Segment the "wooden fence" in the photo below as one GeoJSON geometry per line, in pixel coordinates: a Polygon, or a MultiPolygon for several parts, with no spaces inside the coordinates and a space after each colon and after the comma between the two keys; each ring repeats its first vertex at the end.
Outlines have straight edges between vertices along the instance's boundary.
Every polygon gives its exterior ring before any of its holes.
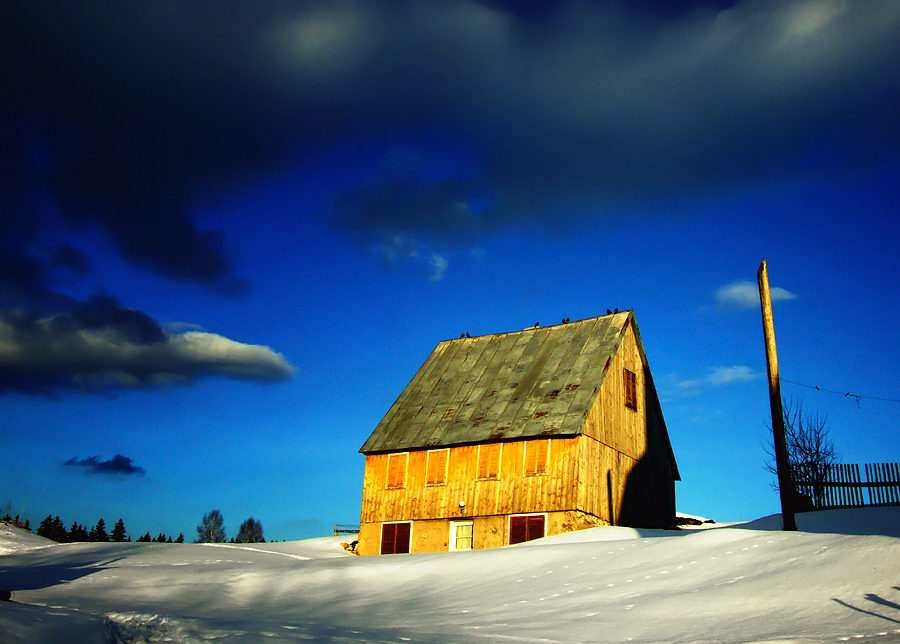
{"type": "Polygon", "coordinates": [[[814,509],[900,505],[900,463],[884,463],[880,464],[864,464],[865,480],[861,478],[859,464],[838,464],[825,467],[819,480],[796,481],[797,492],[811,502],[814,509]]]}
{"type": "Polygon", "coordinates": [[[359,533],[360,529],[359,525],[338,524],[334,526],[334,536],[338,536],[340,534],[355,534],[359,533]]]}

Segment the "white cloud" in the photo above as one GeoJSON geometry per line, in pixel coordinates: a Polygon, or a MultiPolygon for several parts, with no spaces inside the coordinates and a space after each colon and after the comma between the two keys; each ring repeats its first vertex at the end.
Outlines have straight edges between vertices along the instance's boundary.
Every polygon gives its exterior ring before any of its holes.
{"type": "Polygon", "coordinates": [[[429,281],[434,282],[442,280],[445,276],[449,263],[448,259],[443,255],[430,249],[428,245],[412,237],[397,233],[385,237],[376,250],[386,265],[391,268],[398,268],[405,262],[409,262],[417,266],[426,274],[429,281]]]}
{"type": "Polygon", "coordinates": [[[434,282],[442,280],[448,266],[448,260],[441,255],[433,252],[429,263],[432,270],[431,274],[429,276],[429,280],[434,282]]]}
{"type": "MultiPolygon", "coordinates": [[[[719,287],[714,294],[719,305],[743,309],[759,308],[760,304],[759,289],[758,284],[748,281],[742,281],[719,287]]],[[[770,287],[770,294],[772,302],[796,299],[796,295],[781,287],[770,287]]]]}
{"type": "Polygon", "coordinates": [[[758,378],[761,374],[756,373],[750,368],[746,366],[733,366],[731,367],[723,367],[711,368],[707,374],[700,378],[678,381],[676,383],[677,388],[683,392],[692,392],[702,388],[720,386],[738,382],[748,381],[758,378]]]}
{"type": "Polygon", "coordinates": [[[733,367],[719,367],[712,370],[710,374],[706,377],[705,382],[711,385],[721,385],[735,382],[751,380],[757,377],[749,367],[743,366],[735,366],[733,367]]]}

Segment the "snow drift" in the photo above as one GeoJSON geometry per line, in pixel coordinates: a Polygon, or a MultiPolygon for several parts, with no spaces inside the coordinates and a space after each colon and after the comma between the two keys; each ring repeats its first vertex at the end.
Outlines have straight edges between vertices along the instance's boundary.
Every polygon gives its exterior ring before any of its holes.
{"type": "Polygon", "coordinates": [[[0,629],[4,642],[321,642],[728,642],[900,642],[900,508],[868,508],[799,515],[800,532],[782,533],[778,516],[747,523],[674,531],[597,528],[495,550],[360,558],[344,553],[337,538],[248,546],[136,543],[55,545],[19,531],[5,530],[0,537],[0,589],[12,590],[13,602],[0,604],[0,629]]]}

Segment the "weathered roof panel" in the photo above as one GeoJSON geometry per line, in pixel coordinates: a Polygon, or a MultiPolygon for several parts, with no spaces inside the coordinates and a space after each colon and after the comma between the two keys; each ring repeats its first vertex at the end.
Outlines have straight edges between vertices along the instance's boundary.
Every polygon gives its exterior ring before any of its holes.
{"type": "Polygon", "coordinates": [[[633,316],[632,311],[623,312],[547,327],[538,327],[522,331],[448,340],[439,343],[359,451],[374,453],[546,436],[573,436],[581,433],[584,419],[599,392],[610,363],[633,316]]]}

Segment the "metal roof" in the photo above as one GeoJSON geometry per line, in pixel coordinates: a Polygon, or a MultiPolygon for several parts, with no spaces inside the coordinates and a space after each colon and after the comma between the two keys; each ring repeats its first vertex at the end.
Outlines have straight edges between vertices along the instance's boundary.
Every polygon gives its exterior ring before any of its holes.
{"type": "MultiPolygon", "coordinates": [[[[359,451],[364,454],[421,449],[526,438],[575,436],[581,434],[586,417],[598,394],[611,361],[620,345],[627,326],[635,322],[632,310],[546,327],[536,327],[522,331],[447,340],[439,343],[359,451]]],[[[635,326],[638,345],[643,359],[643,348],[635,326]]]]}

